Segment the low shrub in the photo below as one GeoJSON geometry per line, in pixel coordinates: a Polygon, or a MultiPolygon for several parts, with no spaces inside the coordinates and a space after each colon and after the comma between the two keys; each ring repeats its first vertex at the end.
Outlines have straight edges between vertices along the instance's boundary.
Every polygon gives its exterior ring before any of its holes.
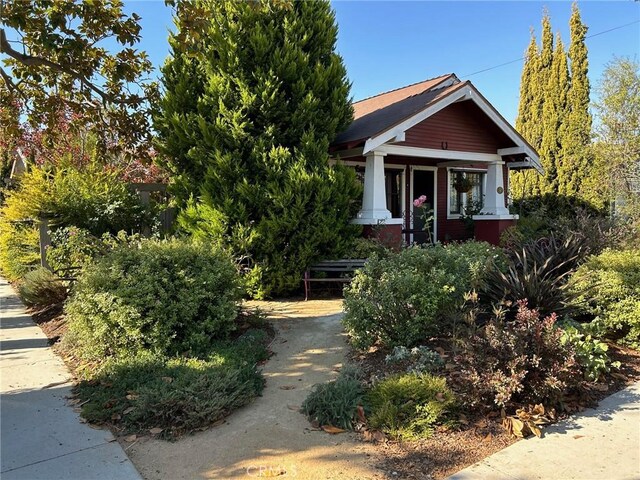
{"type": "Polygon", "coordinates": [[[262,376],[256,368],[256,363],[268,357],[264,332],[249,331],[242,340],[231,342],[216,342],[211,348],[215,353],[204,359],[182,358],[170,358],[147,353],[107,360],[101,369],[93,375],[91,379],[80,382],[75,390],[80,401],[85,402],[82,407],[82,416],[92,423],[103,424],[114,424],[118,429],[127,433],[148,433],[149,429],[162,429],[160,436],[170,439],[208,426],[224,417],[234,410],[248,403],[262,391],[264,384],[262,376]]]}
{"type": "Polygon", "coordinates": [[[123,246],[136,246],[141,242],[143,237],[139,234],[128,235],[125,231],[120,231],[116,235],[105,233],[99,237],[95,236],[85,229],[72,226],[56,229],[51,235],[51,244],[47,251],[47,261],[55,271],[71,268],[83,268],[97,258],[106,254],[116,248],[123,246]]]}
{"type": "Polygon", "coordinates": [[[584,378],[589,381],[595,382],[604,374],[610,372],[611,366],[615,367],[619,367],[619,362],[610,363],[608,352],[608,344],[594,338],[590,335],[583,333],[574,327],[563,327],[564,332],[560,340],[566,344],[570,344],[574,350],[576,355],[576,359],[582,368],[584,373],[584,378]]]}
{"type": "Polygon", "coordinates": [[[460,391],[462,400],[469,406],[503,407],[533,404],[556,406],[564,393],[579,385],[582,380],[581,371],[572,345],[562,341],[563,331],[557,327],[555,314],[542,319],[536,310],[529,309],[524,301],[519,301],[515,321],[507,322],[500,318],[492,319],[472,337],[464,342],[462,352],[454,358],[460,369],[456,389],[460,391]]]}
{"type": "Polygon", "coordinates": [[[350,285],[346,287],[344,304],[345,312],[344,324],[356,348],[367,348],[377,343],[389,347],[404,345],[412,346],[429,336],[449,332],[447,314],[463,303],[465,292],[483,285],[488,270],[492,264],[500,263],[500,250],[478,241],[444,246],[411,247],[384,257],[373,256],[356,275],[350,285]]]}
{"type": "Polygon", "coordinates": [[[364,392],[357,370],[350,368],[343,368],[336,380],[327,383],[315,385],[313,389],[302,405],[301,410],[312,422],[316,422],[320,425],[329,425],[351,431],[357,418],[357,407],[362,404],[364,392]]]}
{"type": "Polygon", "coordinates": [[[58,277],[45,268],[40,267],[25,274],[18,286],[18,293],[23,302],[29,306],[37,306],[42,307],[57,304],[63,302],[67,296],[67,289],[58,277]]]}
{"type": "Polygon", "coordinates": [[[375,255],[382,257],[389,255],[393,250],[390,248],[381,241],[375,238],[367,238],[359,237],[353,240],[352,248],[348,250],[345,256],[346,258],[361,259],[367,259],[375,255]]]}
{"type": "Polygon", "coordinates": [[[108,356],[129,355],[144,351],[160,354],[189,354],[195,356],[206,356],[214,340],[224,338],[234,327],[240,293],[238,274],[228,257],[206,246],[178,240],[167,241],[145,240],[136,248],[125,246],[118,247],[86,268],[74,287],[73,294],[65,306],[69,327],[67,338],[68,345],[81,357],[90,360],[108,356]]]}
{"type": "Polygon", "coordinates": [[[584,242],[582,238],[571,235],[563,240],[551,236],[526,243],[522,248],[509,252],[506,267],[490,269],[479,299],[485,303],[504,306],[515,311],[519,300],[527,300],[528,306],[539,310],[542,315],[571,313],[574,308],[574,302],[578,297],[568,284],[570,276],[585,257],[584,242]]]}
{"type": "Polygon", "coordinates": [[[425,346],[420,346],[409,349],[403,346],[396,346],[390,354],[385,357],[386,364],[399,364],[405,367],[406,371],[410,373],[434,373],[440,370],[444,367],[445,363],[439,354],[435,351],[425,346]]]}
{"type": "Polygon", "coordinates": [[[425,374],[410,373],[386,378],[373,386],[366,396],[366,407],[368,426],[381,430],[395,438],[402,439],[414,439],[428,436],[432,433],[434,426],[444,421],[447,413],[454,405],[454,397],[444,378],[425,374]]]}
{"type": "Polygon", "coordinates": [[[636,348],[640,347],[640,250],[636,249],[626,250],[606,250],[599,255],[591,257],[574,275],[572,288],[577,295],[587,290],[589,295],[583,297],[582,308],[583,313],[594,317],[592,328],[595,332],[636,348]]]}

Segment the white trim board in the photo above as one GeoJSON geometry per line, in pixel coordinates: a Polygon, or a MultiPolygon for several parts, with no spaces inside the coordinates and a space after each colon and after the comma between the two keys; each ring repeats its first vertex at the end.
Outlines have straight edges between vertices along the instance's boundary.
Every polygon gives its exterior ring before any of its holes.
{"type": "MultiPolygon", "coordinates": [[[[365,155],[372,151],[390,147],[387,143],[400,136],[407,130],[455,102],[466,100],[472,101],[515,143],[516,147],[502,149],[495,155],[501,158],[500,152],[504,155],[525,154],[531,159],[532,165],[539,173],[543,172],[538,155],[529,147],[518,132],[496,112],[486,99],[480,95],[470,83],[467,83],[459,89],[432,104],[396,125],[366,140],[363,151],[365,155]]],[[[402,148],[416,148],[414,147],[398,147],[402,148]]]]}
{"type": "Polygon", "coordinates": [[[501,161],[502,157],[497,154],[482,153],[461,151],[436,149],[425,148],[393,145],[386,144],[378,147],[375,151],[385,153],[389,155],[408,156],[412,157],[442,159],[457,161],[479,162],[480,163],[501,161]]]}

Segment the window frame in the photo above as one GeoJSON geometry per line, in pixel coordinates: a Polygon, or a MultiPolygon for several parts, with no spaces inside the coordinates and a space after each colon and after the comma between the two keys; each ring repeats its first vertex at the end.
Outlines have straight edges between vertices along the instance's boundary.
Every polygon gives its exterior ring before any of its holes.
{"type": "MultiPolygon", "coordinates": [[[[487,169],[477,168],[453,167],[447,167],[447,206],[446,204],[447,218],[453,220],[462,218],[462,213],[451,213],[451,189],[453,188],[452,183],[452,173],[458,173],[462,172],[477,173],[481,174],[482,201],[484,205],[486,193],[486,185],[487,169]]],[[[464,209],[467,204],[467,193],[461,193],[461,208],[464,209]]]]}

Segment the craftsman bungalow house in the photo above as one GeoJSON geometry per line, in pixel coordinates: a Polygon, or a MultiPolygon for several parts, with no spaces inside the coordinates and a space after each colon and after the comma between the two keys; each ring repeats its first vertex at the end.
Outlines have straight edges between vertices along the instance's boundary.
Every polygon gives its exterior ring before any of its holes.
{"type": "Polygon", "coordinates": [[[473,236],[497,244],[501,232],[518,218],[507,209],[509,170],[533,168],[542,173],[538,154],[524,139],[468,81],[462,82],[452,73],[374,96],[354,103],[354,121],[331,145],[331,155],[356,169],[364,183],[362,207],[354,223],[363,224],[366,235],[383,231],[389,236],[409,242],[424,242],[427,238],[422,217],[412,201],[423,194],[433,210],[433,218],[429,230],[433,240],[444,241],[468,238],[470,234],[461,217],[468,213],[472,204],[481,210],[473,218],[473,236]]]}

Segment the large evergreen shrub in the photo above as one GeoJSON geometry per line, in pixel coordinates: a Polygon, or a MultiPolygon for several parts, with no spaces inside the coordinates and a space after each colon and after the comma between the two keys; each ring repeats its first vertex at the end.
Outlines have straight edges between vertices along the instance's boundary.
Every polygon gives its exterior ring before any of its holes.
{"type": "Polygon", "coordinates": [[[215,241],[247,264],[249,292],[258,297],[284,293],[299,287],[303,271],[314,260],[343,253],[359,229],[348,222],[355,216],[360,189],[352,171],[340,165],[328,166],[328,147],[334,136],[351,122],[352,112],[348,96],[350,87],[342,60],[335,50],[337,31],[334,15],[327,1],[301,2],[285,1],[242,2],[221,0],[180,3],[176,10],[177,32],[170,39],[172,56],[162,70],[165,93],[154,118],[165,166],[172,174],[174,191],[182,208],[180,224],[184,230],[215,241]]]}

